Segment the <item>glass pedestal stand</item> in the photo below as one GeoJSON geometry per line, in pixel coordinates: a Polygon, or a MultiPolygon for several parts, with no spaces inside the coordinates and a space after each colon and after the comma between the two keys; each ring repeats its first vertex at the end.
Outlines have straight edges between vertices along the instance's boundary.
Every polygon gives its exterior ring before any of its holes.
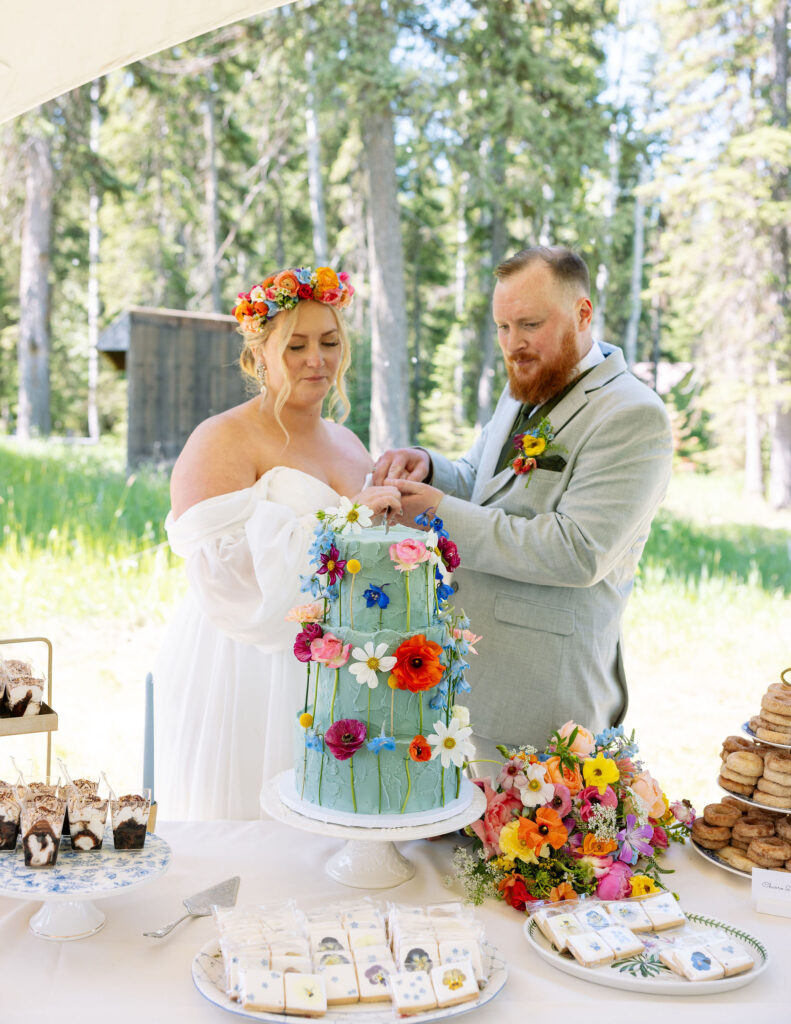
{"type": "Polygon", "coordinates": [[[459,798],[446,808],[431,812],[401,815],[371,816],[335,815],[339,820],[321,820],[313,815],[334,816],[322,808],[299,800],[294,787],[292,769],[267,781],[261,795],[261,807],[270,816],[293,827],[316,834],[344,839],[347,843],[326,863],[326,872],[335,880],[347,886],[362,889],[381,889],[394,887],[412,878],[415,873],[415,865],[402,854],[395,844],[416,839],[435,837],[457,831],[479,818],[485,810],[486,802],[483,791],[467,779],[463,779],[459,798]],[[347,824],[349,820],[363,823],[367,819],[371,824],[347,824]],[[442,811],[448,812],[444,818],[436,819],[442,811]]]}

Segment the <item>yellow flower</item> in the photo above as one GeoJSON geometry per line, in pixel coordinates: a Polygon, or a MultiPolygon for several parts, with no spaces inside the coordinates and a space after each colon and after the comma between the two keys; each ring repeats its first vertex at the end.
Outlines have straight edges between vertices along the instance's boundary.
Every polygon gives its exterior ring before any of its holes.
{"type": "Polygon", "coordinates": [[[308,712],[304,712],[304,713],[300,715],[299,722],[300,726],[306,729],[311,727],[313,723],[313,718],[312,714],[308,712]]]}
{"type": "Polygon", "coordinates": [[[515,866],[515,861],[513,857],[500,856],[492,860],[492,865],[500,870],[509,871],[513,870],[515,866]]]}
{"type": "Polygon", "coordinates": [[[656,884],[653,879],[646,875],[635,874],[630,877],[629,881],[632,896],[644,896],[661,891],[656,884]]]}
{"type": "Polygon", "coordinates": [[[352,575],[356,575],[361,569],[361,563],[356,559],[350,559],[346,565],[346,571],[352,575]]]}
{"type": "Polygon", "coordinates": [[[387,680],[387,684],[391,689],[395,690],[400,688],[399,683],[395,676],[391,674],[389,675],[387,680]]]}
{"type": "Polygon", "coordinates": [[[588,786],[597,786],[600,795],[603,795],[608,785],[617,782],[620,776],[619,771],[614,761],[600,752],[595,758],[586,759],[583,764],[583,773],[585,781],[588,786]]]}
{"type": "Polygon", "coordinates": [[[504,855],[513,859],[517,858],[529,864],[538,864],[538,859],[528,843],[519,836],[519,822],[517,818],[503,827],[500,833],[499,844],[504,855]]]}
{"type": "Polygon", "coordinates": [[[543,453],[547,445],[546,440],[541,437],[534,437],[526,433],[522,442],[522,448],[525,455],[533,457],[543,453]]]}

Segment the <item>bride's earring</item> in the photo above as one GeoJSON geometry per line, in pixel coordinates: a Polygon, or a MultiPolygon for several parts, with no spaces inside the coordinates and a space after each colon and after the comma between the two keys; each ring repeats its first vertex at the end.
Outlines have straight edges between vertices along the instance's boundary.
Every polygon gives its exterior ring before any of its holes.
{"type": "Polygon", "coordinates": [[[258,362],[255,369],[256,377],[259,383],[261,392],[266,391],[266,368],[264,362],[258,362]]]}

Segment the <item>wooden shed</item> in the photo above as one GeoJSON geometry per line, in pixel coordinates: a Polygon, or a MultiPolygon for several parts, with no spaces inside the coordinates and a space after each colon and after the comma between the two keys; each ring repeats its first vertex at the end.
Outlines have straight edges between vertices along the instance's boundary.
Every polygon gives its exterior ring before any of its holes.
{"type": "Polygon", "coordinates": [[[195,426],[209,416],[238,404],[251,396],[237,363],[242,341],[236,331],[236,320],[231,316],[131,306],[101,333],[98,348],[119,368],[127,373],[128,405],[127,463],[130,467],[146,462],[173,462],[195,426]]]}

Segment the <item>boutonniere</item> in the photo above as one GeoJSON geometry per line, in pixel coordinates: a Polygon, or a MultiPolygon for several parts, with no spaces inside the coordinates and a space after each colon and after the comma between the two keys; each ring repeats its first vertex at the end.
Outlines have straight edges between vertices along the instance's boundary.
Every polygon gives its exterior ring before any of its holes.
{"type": "Polygon", "coordinates": [[[513,439],[513,447],[517,452],[509,464],[515,474],[527,476],[525,487],[529,485],[531,470],[538,468],[544,468],[552,470],[561,470],[567,462],[558,453],[568,451],[564,446],[554,443],[554,431],[548,417],[544,417],[535,428],[524,433],[516,434],[513,439]]]}

